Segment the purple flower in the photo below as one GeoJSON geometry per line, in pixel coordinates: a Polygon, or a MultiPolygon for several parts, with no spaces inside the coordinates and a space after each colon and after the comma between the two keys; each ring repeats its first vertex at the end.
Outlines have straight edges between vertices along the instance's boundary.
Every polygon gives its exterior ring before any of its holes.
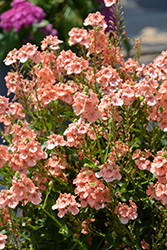
{"type": "Polygon", "coordinates": [[[25,1],[23,0],[15,0],[11,3],[11,7],[14,7],[18,5],[23,3],[25,1]]]}
{"type": "Polygon", "coordinates": [[[58,33],[59,32],[55,29],[54,29],[52,24],[49,24],[44,27],[39,29],[47,36],[49,35],[56,36],[58,33]]]}
{"type": "Polygon", "coordinates": [[[0,20],[0,27],[4,29],[4,30],[11,31],[13,27],[17,33],[23,26],[30,26],[34,23],[38,23],[42,21],[44,19],[45,15],[43,9],[38,6],[34,5],[27,1],[21,0],[15,0],[11,3],[11,7],[13,7],[2,14],[1,13],[0,20]]]}

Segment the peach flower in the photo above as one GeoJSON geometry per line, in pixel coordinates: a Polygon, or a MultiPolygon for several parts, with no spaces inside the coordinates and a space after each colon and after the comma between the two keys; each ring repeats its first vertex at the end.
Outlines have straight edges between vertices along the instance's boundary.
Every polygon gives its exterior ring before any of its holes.
{"type": "Polygon", "coordinates": [[[143,239],[141,242],[142,249],[149,249],[149,244],[143,239]]]}
{"type": "Polygon", "coordinates": [[[115,180],[115,179],[120,180],[122,177],[120,173],[119,172],[119,166],[116,165],[115,162],[108,162],[110,163],[105,163],[99,168],[101,168],[100,172],[96,172],[95,174],[97,178],[103,177],[103,179],[107,182],[111,182],[115,180]]]}
{"type": "Polygon", "coordinates": [[[100,181],[96,178],[95,173],[91,170],[84,168],[82,168],[82,169],[75,179],[73,180],[73,184],[75,184],[77,186],[75,190],[75,194],[79,195],[81,197],[79,198],[82,207],[86,207],[88,203],[90,207],[94,207],[97,210],[105,207],[105,202],[110,202],[109,197],[109,189],[100,181]]]}
{"type": "Polygon", "coordinates": [[[105,20],[105,16],[104,15],[100,15],[102,14],[98,11],[95,13],[89,13],[88,17],[85,19],[83,24],[86,26],[90,25],[93,26],[99,26],[104,29],[108,28],[107,27],[107,24],[105,20]]]}
{"type": "Polygon", "coordinates": [[[130,208],[126,203],[123,203],[119,202],[117,207],[115,209],[115,215],[116,213],[119,217],[120,215],[120,220],[122,224],[127,224],[129,220],[133,220],[137,218],[138,214],[137,213],[137,207],[135,203],[131,200],[129,200],[130,204],[130,208]]]}
{"type": "Polygon", "coordinates": [[[3,167],[3,166],[7,160],[7,155],[8,153],[7,146],[0,145],[0,168],[3,167]]]}
{"type": "Polygon", "coordinates": [[[2,235],[4,234],[0,233],[0,249],[4,249],[5,248],[6,240],[4,239],[7,239],[7,235],[2,235]]]}
{"type": "Polygon", "coordinates": [[[74,27],[74,29],[73,27],[69,33],[68,33],[70,37],[69,40],[69,45],[71,46],[77,43],[79,43],[81,45],[86,46],[87,44],[87,38],[88,34],[87,30],[86,30],[82,27],[81,29],[74,27]]]}
{"type": "Polygon", "coordinates": [[[60,195],[56,202],[56,204],[52,206],[52,208],[53,210],[58,209],[59,211],[58,215],[61,219],[67,212],[73,213],[71,214],[75,215],[79,213],[79,211],[78,207],[80,207],[80,204],[75,201],[75,199],[76,197],[70,193],[69,194],[65,193],[64,194],[60,193],[60,195]]]}
{"type": "Polygon", "coordinates": [[[90,218],[85,219],[87,220],[82,221],[81,227],[82,227],[81,233],[84,234],[88,234],[90,232],[90,228],[89,227],[91,222],[94,222],[96,220],[94,218],[90,219],[90,218]]]}
{"type": "Polygon", "coordinates": [[[56,50],[60,48],[59,45],[61,43],[63,43],[63,41],[58,39],[58,37],[56,36],[48,35],[50,36],[45,36],[47,37],[43,39],[41,43],[42,44],[41,47],[42,50],[45,50],[47,47],[51,49],[56,50]]]}
{"type": "Polygon", "coordinates": [[[104,0],[104,3],[106,7],[110,7],[118,1],[116,0],[104,0]]]}
{"type": "Polygon", "coordinates": [[[16,62],[17,58],[18,59],[16,55],[17,50],[15,47],[13,50],[8,53],[6,58],[5,58],[3,62],[6,64],[4,65],[8,65],[7,66],[12,64],[16,62]]]}

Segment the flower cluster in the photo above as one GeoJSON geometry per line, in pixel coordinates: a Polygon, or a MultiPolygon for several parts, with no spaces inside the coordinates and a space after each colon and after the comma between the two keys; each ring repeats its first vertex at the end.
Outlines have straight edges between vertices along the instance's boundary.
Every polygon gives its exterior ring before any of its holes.
{"type": "Polygon", "coordinates": [[[81,29],[75,27],[71,29],[69,33],[69,44],[70,46],[74,45],[78,43],[81,45],[86,46],[88,42],[88,34],[87,30],[82,27],[81,29]]]}
{"type": "Polygon", "coordinates": [[[52,206],[52,208],[53,210],[58,209],[59,211],[58,215],[61,219],[67,212],[73,213],[71,214],[75,215],[79,213],[79,209],[77,208],[81,205],[80,204],[76,202],[75,198],[77,198],[73,195],[70,194],[72,193],[66,194],[68,193],[63,193],[65,194],[60,194],[59,198],[57,199],[56,204],[52,206]]]}
{"type": "Polygon", "coordinates": [[[81,233],[84,234],[88,234],[90,232],[90,228],[89,227],[90,223],[95,221],[95,219],[91,218],[93,219],[87,218],[89,219],[84,220],[81,225],[82,228],[81,233]]]}
{"type": "Polygon", "coordinates": [[[105,186],[102,182],[98,180],[92,170],[87,169],[83,168],[77,176],[77,178],[73,180],[73,185],[74,183],[77,187],[75,189],[75,194],[79,195],[79,200],[82,207],[86,207],[88,203],[90,207],[94,207],[96,210],[105,207],[105,202],[109,202],[109,189],[105,187],[105,186]]]}
{"type": "Polygon", "coordinates": [[[107,182],[111,182],[115,180],[115,179],[120,180],[122,176],[121,175],[119,172],[119,169],[120,171],[118,164],[117,166],[114,162],[110,162],[108,163],[104,163],[101,167],[101,168],[100,172],[96,172],[96,174],[95,174],[97,178],[103,177],[103,179],[107,182]]]}
{"type": "MultiPolygon", "coordinates": [[[[48,161],[48,162],[45,163],[45,168],[48,169],[48,175],[50,175],[55,176],[55,177],[60,179],[61,177],[62,181],[66,181],[67,179],[65,174],[62,170],[66,169],[67,165],[68,164],[64,161],[66,160],[61,158],[59,158],[55,155],[51,155],[48,161]]],[[[65,158],[65,156],[63,157],[65,158]]]]}
{"type": "Polygon", "coordinates": [[[115,209],[115,214],[116,214],[121,217],[120,218],[121,223],[125,224],[128,223],[129,220],[135,220],[137,217],[138,216],[137,211],[137,207],[135,203],[131,200],[129,200],[130,204],[130,208],[126,203],[123,203],[119,202],[117,207],[115,209]]]}
{"type": "Polygon", "coordinates": [[[16,171],[16,176],[14,176],[12,183],[12,187],[8,190],[1,190],[0,197],[0,208],[4,208],[5,206],[9,206],[10,208],[14,208],[18,205],[20,201],[22,201],[24,205],[28,202],[30,202],[36,205],[38,205],[41,201],[41,195],[42,195],[40,191],[34,184],[30,178],[28,178],[23,174],[19,175],[18,171],[17,173],[16,171]]]}
{"type": "MultiPolygon", "coordinates": [[[[22,46],[19,50],[15,49],[10,52],[4,61],[6,65],[14,65],[14,70],[5,77],[8,90],[8,94],[13,93],[14,97],[12,101],[4,97],[0,97],[0,120],[4,125],[3,140],[9,144],[0,147],[0,168],[2,177],[0,181],[4,186],[0,193],[0,224],[0,229],[5,235],[0,238],[0,247],[15,245],[13,249],[39,248],[44,245],[57,249],[108,249],[130,249],[133,245],[135,249],[148,249],[152,243],[154,249],[164,250],[167,231],[165,226],[167,222],[166,214],[167,194],[167,121],[166,117],[167,89],[167,75],[166,66],[167,50],[148,65],[141,64],[135,59],[125,60],[121,52],[120,44],[121,38],[118,33],[112,39],[105,34],[107,25],[101,12],[89,13],[83,24],[90,29],[71,28],[69,42],[71,46],[78,44],[79,50],[78,54],[71,50],[61,50],[61,40],[56,36],[49,35],[42,40],[40,49],[36,46],[29,43],[22,46]],[[19,207],[21,211],[20,216],[15,217],[19,207]],[[30,235],[36,231],[35,239],[30,235]],[[5,243],[6,235],[11,235],[5,243]],[[14,229],[18,228],[19,233],[14,229]]],[[[106,6],[118,7],[118,1],[106,1],[106,6]]]]}
{"type": "Polygon", "coordinates": [[[23,26],[30,26],[34,23],[40,22],[44,19],[45,15],[44,11],[39,7],[30,3],[30,2],[22,0],[15,0],[11,3],[11,7],[13,7],[2,14],[1,13],[0,21],[0,25],[4,30],[11,31],[13,27],[17,33],[23,26]]]}
{"type": "Polygon", "coordinates": [[[73,105],[76,115],[80,115],[81,121],[85,121],[86,118],[90,123],[96,122],[95,121],[102,116],[99,110],[98,109],[98,103],[99,101],[96,94],[91,90],[89,90],[89,92],[87,95],[83,93],[77,92],[74,97],[74,103],[73,105]]]}
{"type": "Polygon", "coordinates": [[[6,125],[12,124],[11,123],[11,119],[22,119],[26,116],[25,115],[23,112],[23,106],[19,103],[15,102],[13,103],[9,102],[9,99],[3,96],[0,96],[0,122],[2,122],[6,125]]]}
{"type": "Polygon", "coordinates": [[[38,160],[45,159],[47,158],[47,153],[41,150],[40,144],[39,142],[34,139],[36,139],[36,135],[34,131],[28,128],[28,124],[26,123],[21,125],[14,125],[14,126],[10,131],[11,134],[14,134],[11,145],[7,148],[10,152],[7,157],[7,158],[9,162],[9,166],[13,168],[14,171],[18,171],[25,174],[27,173],[27,167],[32,167],[36,165],[38,160]]]}

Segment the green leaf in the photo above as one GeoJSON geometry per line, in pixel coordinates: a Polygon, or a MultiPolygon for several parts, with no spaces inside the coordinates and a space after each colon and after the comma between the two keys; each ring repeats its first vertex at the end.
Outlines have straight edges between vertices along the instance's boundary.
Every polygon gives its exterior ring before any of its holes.
{"type": "Polygon", "coordinates": [[[140,129],[132,128],[133,131],[136,132],[140,133],[142,131],[140,129]]]}
{"type": "Polygon", "coordinates": [[[77,245],[78,245],[76,241],[75,244],[72,240],[68,245],[66,250],[74,250],[77,245]]]}
{"type": "Polygon", "coordinates": [[[67,225],[66,224],[59,229],[59,233],[66,237],[69,236],[69,231],[67,225]]]}
{"type": "Polygon", "coordinates": [[[53,125],[53,121],[51,120],[49,121],[47,121],[47,126],[49,130],[51,130],[53,125]]]}
{"type": "Polygon", "coordinates": [[[110,247],[113,246],[113,239],[111,235],[105,235],[105,239],[106,239],[110,247]]]}

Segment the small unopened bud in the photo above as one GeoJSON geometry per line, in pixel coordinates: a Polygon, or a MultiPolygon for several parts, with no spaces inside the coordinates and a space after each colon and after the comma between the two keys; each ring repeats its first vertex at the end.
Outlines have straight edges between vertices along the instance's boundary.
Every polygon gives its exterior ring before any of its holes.
{"type": "Polygon", "coordinates": [[[78,234],[74,234],[73,236],[73,240],[76,241],[78,240],[79,236],[78,234]]]}
{"type": "Polygon", "coordinates": [[[15,175],[15,178],[17,182],[20,178],[21,178],[18,170],[15,175]]]}
{"type": "Polygon", "coordinates": [[[162,112],[165,110],[162,106],[159,106],[158,109],[161,113],[162,112]]]}
{"type": "Polygon", "coordinates": [[[54,65],[53,61],[50,61],[50,67],[53,67],[54,65]]]}
{"type": "Polygon", "coordinates": [[[163,152],[162,155],[163,158],[167,159],[167,152],[163,152]]]}
{"type": "Polygon", "coordinates": [[[89,95],[89,90],[87,86],[86,85],[83,92],[85,95],[89,95]]]}
{"type": "Polygon", "coordinates": [[[111,117],[109,120],[109,125],[111,125],[113,121],[113,119],[111,117]]]}
{"type": "Polygon", "coordinates": [[[17,125],[21,126],[22,128],[22,124],[21,120],[17,120],[17,125]]]}
{"type": "Polygon", "coordinates": [[[51,180],[48,185],[49,186],[49,190],[51,190],[53,187],[53,182],[51,180]]]}
{"type": "Polygon", "coordinates": [[[99,129],[99,132],[103,132],[103,128],[101,126],[99,129]]]}
{"type": "Polygon", "coordinates": [[[112,233],[112,238],[115,240],[117,238],[117,234],[114,230],[112,233]]]}
{"type": "Polygon", "coordinates": [[[38,68],[43,68],[43,63],[41,61],[37,64],[38,68]]]}
{"type": "Polygon", "coordinates": [[[85,163],[84,166],[84,168],[89,168],[91,166],[89,164],[85,163]]]}
{"type": "Polygon", "coordinates": [[[25,140],[27,143],[30,141],[28,137],[26,137],[25,140]]]}
{"type": "Polygon", "coordinates": [[[140,96],[139,99],[141,102],[145,99],[144,98],[143,96],[140,96]]]}

